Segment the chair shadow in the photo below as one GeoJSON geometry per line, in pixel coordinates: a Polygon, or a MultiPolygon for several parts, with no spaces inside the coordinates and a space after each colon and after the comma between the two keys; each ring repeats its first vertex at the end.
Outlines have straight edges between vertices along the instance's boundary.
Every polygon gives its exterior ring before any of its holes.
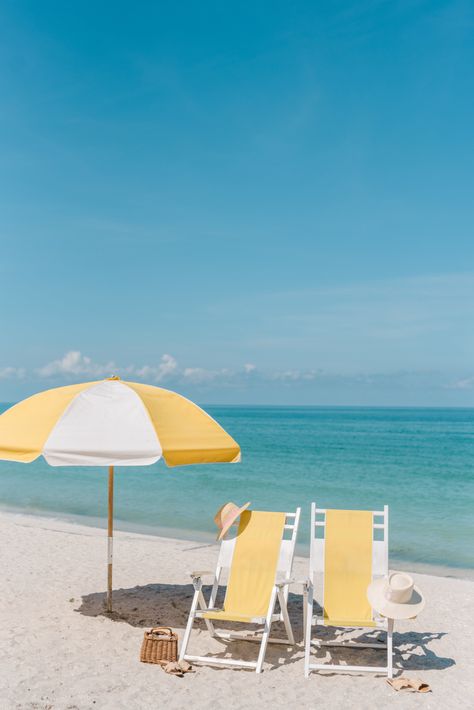
{"type": "MultiPolygon", "coordinates": [[[[186,625],[194,592],[193,584],[156,584],[113,590],[113,613],[106,612],[106,592],[98,592],[84,595],[76,612],[89,617],[104,617],[114,622],[125,623],[133,627],[148,628],[155,626],[169,626],[181,633],[186,625]]],[[[393,638],[394,652],[394,670],[443,670],[455,664],[454,659],[438,656],[428,645],[444,637],[446,632],[430,633],[408,632],[394,632],[393,638]]],[[[275,644],[268,644],[266,662],[275,667],[282,664],[300,662],[303,655],[303,599],[301,595],[290,593],[288,599],[288,610],[296,642],[295,646],[275,644]]],[[[384,653],[382,649],[356,649],[347,647],[339,649],[323,647],[316,650],[313,645],[311,657],[343,665],[380,665],[384,653]]],[[[232,656],[248,660],[255,660],[258,652],[258,645],[254,642],[217,640],[224,646],[222,652],[212,654],[219,658],[232,656]]],[[[323,641],[335,641],[340,635],[342,630],[329,627],[317,627],[317,635],[323,641]]],[[[272,636],[283,638],[285,634],[284,624],[277,622],[272,625],[272,636]]],[[[377,631],[371,630],[357,636],[358,640],[374,641],[377,631]]],[[[221,622],[218,628],[229,629],[245,628],[245,625],[221,622]]],[[[205,630],[205,621],[196,619],[193,629],[205,630]]],[[[220,589],[216,603],[217,607],[223,602],[224,590],[220,589]]],[[[210,587],[203,587],[205,600],[209,599],[210,587]]],[[[314,612],[320,614],[321,608],[315,603],[314,612]]],[[[384,634],[378,634],[383,642],[384,634]]],[[[313,640],[316,631],[313,626],[313,640]]]]}
{"type": "MultiPolygon", "coordinates": [[[[443,670],[456,664],[453,658],[439,656],[428,645],[446,636],[446,632],[393,632],[393,663],[394,675],[398,672],[428,670],[443,670]]],[[[312,655],[313,661],[318,658],[318,662],[341,663],[341,670],[344,665],[386,665],[386,652],[384,648],[379,649],[365,648],[359,649],[347,647],[341,648],[312,646],[312,655]]],[[[320,640],[324,642],[332,642],[340,640],[345,630],[332,627],[317,627],[317,632],[313,626],[312,640],[315,640],[315,632],[320,640]]],[[[353,640],[360,642],[375,642],[380,641],[381,645],[385,643],[386,636],[384,632],[371,630],[366,632],[357,631],[350,634],[353,640]]]]}

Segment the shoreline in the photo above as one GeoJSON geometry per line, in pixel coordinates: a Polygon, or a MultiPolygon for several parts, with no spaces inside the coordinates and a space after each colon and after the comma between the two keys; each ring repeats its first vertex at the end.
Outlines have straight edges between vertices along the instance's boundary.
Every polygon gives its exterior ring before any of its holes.
{"type": "MultiPolygon", "coordinates": [[[[132,522],[114,519],[114,532],[126,533],[138,536],[184,542],[211,546],[215,546],[215,537],[207,532],[137,524],[132,522]]],[[[34,511],[0,505],[0,517],[7,516],[18,516],[35,521],[53,522],[69,524],[104,532],[107,527],[107,519],[92,516],[78,515],[53,511],[34,511]]],[[[403,571],[410,570],[416,573],[439,577],[474,581],[474,569],[430,564],[397,558],[392,555],[389,559],[390,569],[403,571]]],[[[309,558],[308,545],[304,543],[296,543],[296,556],[305,559],[309,558]]]]}

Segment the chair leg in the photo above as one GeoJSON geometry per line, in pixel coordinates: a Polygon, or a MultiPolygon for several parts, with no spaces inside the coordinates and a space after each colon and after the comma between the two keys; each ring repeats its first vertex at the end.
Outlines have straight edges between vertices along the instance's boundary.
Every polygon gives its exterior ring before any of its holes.
{"type": "Polygon", "coordinates": [[[256,669],[256,673],[261,673],[264,660],[270,632],[271,627],[272,619],[277,593],[277,587],[273,587],[268,610],[261,642],[257,663],[256,669]]]}
{"type": "Polygon", "coordinates": [[[311,632],[312,628],[313,606],[313,587],[311,583],[305,589],[305,628],[304,632],[305,646],[305,650],[304,673],[306,678],[309,678],[310,668],[311,632]]]}
{"type": "Polygon", "coordinates": [[[393,637],[392,639],[394,623],[393,619],[388,619],[387,640],[387,674],[389,679],[393,678],[393,637]]]}
{"type": "MultiPolygon", "coordinates": [[[[215,632],[215,628],[211,620],[206,618],[204,618],[205,623],[208,631],[211,636],[211,637],[215,637],[216,633],[215,632]]],[[[202,590],[199,590],[198,605],[203,611],[206,607],[206,605],[202,590]]]]}
{"type": "Polygon", "coordinates": [[[196,614],[196,610],[198,606],[199,602],[199,598],[201,594],[201,588],[196,588],[191,606],[189,613],[188,622],[186,625],[186,630],[183,637],[183,642],[181,645],[181,651],[179,655],[179,660],[182,661],[186,653],[186,649],[187,649],[196,614]]]}
{"type": "Polygon", "coordinates": [[[295,643],[294,635],[288,613],[287,605],[285,597],[281,589],[280,589],[278,593],[278,597],[280,605],[280,608],[288,639],[289,643],[293,646],[295,643]]]}
{"type": "Polygon", "coordinates": [[[308,585],[304,584],[303,593],[303,642],[305,645],[306,641],[306,629],[307,609],[307,601],[308,595],[307,586],[308,585]]]}

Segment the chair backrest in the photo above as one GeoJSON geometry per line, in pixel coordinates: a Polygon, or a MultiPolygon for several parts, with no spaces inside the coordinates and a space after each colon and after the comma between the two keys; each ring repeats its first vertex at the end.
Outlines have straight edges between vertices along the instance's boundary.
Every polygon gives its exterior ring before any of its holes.
{"type": "Polygon", "coordinates": [[[312,502],[311,515],[310,576],[314,585],[316,573],[322,576],[322,603],[325,618],[335,623],[348,621],[364,623],[373,619],[373,612],[367,600],[366,592],[368,584],[375,578],[386,575],[388,571],[388,506],[384,506],[382,511],[363,511],[318,509],[312,502]]]}
{"type": "MultiPolygon", "coordinates": [[[[237,594],[242,595],[241,589],[233,586],[237,581],[237,577],[233,573],[236,569],[238,576],[242,576],[242,560],[246,558],[246,585],[250,590],[257,577],[261,578],[257,585],[262,585],[262,576],[266,577],[265,585],[272,587],[277,576],[289,579],[291,575],[301,509],[297,508],[294,513],[274,513],[262,511],[244,511],[241,515],[237,536],[221,541],[214,585],[209,606],[213,607],[218,586],[222,573],[229,572],[229,577],[224,608],[235,599],[234,592],[237,588],[237,594]],[[236,562],[240,568],[235,567],[236,562]],[[255,579],[250,580],[254,574],[255,579]]],[[[284,589],[285,599],[288,595],[288,587],[284,589]]],[[[267,595],[260,592],[259,594],[262,599],[267,595]]]]}

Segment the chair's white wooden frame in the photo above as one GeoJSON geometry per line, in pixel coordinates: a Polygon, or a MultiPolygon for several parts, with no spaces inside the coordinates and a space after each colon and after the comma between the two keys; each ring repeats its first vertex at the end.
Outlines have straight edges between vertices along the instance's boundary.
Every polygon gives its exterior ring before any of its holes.
{"type": "Polygon", "coordinates": [[[202,589],[202,577],[213,573],[209,571],[198,571],[190,573],[195,591],[187,625],[183,639],[179,660],[215,665],[232,666],[255,669],[256,673],[261,673],[268,642],[289,645],[294,645],[295,641],[287,609],[289,585],[294,581],[291,576],[301,509],[297,508],[294,513],[286,513],[284,532],[289,531],[290,539],[283,537],[280,549],[276,580],[271,595],[266,617],[253,617],[250,623],[263,624],[263,631],[248,631],[238,632],[217,630],[214,625],[214,620],[203,618],[211,637],[229,640],[244,640],[261,642],[257,662],[252,662],[235,659],[190,655],[186,652],[195,618],[202,618],[205,611],[216,610],[215,603],[222,574],[230,571],[236,538],[224,539],[221,543],[218,560],[208,605],[206,605],[202,589]],[[282,639],[270,637],[271,624],[276,621],[283,621],[288,638],[282,639]],[[275,613],[274,609],[277,598],[280,606],[280,613],[275,613]]]}
{"type": "MultiPolygon", "coordinates": [[[[354,627],[358,629],[368,628],[386,632],[387,638],[387,643],[360,643],[352,641],[341,642],[333,641],[325,643],[317,639],[311,640],[312,625],[325,626],[324,611],[322,616],[313,615],[313,606],[316,575],[322,579],[320,594],[322,609],[324,605],[324,568],[326,509],[316,508],[314,501],[311,505],[310,553],[309,578],[306,583],[304,593],[305,677],[309,677],[310,671],[317,670],[348,672],[373,672],[386,674],[389,678],[393,678],[393,650],[392,646],[393,620],[380,616],[373,610],[373,619],[376,627],[354,627]],[[310,655],[311,645],[335,647],[368,648],[387,649],[387,666],[360,666],[340,665],[325,663],[311,663],[310,655]],[[316,537],[317,528],[324,528],[324,537],[320,538],[316,537]]],[[[372,579],[388,575],[388,519],[389,515],[388,506],[384,505],[383,511],[377,510],[373,512],[372,579]],[[376,530],[383,530],[383,540],[374,539],[376,530]]]]}

